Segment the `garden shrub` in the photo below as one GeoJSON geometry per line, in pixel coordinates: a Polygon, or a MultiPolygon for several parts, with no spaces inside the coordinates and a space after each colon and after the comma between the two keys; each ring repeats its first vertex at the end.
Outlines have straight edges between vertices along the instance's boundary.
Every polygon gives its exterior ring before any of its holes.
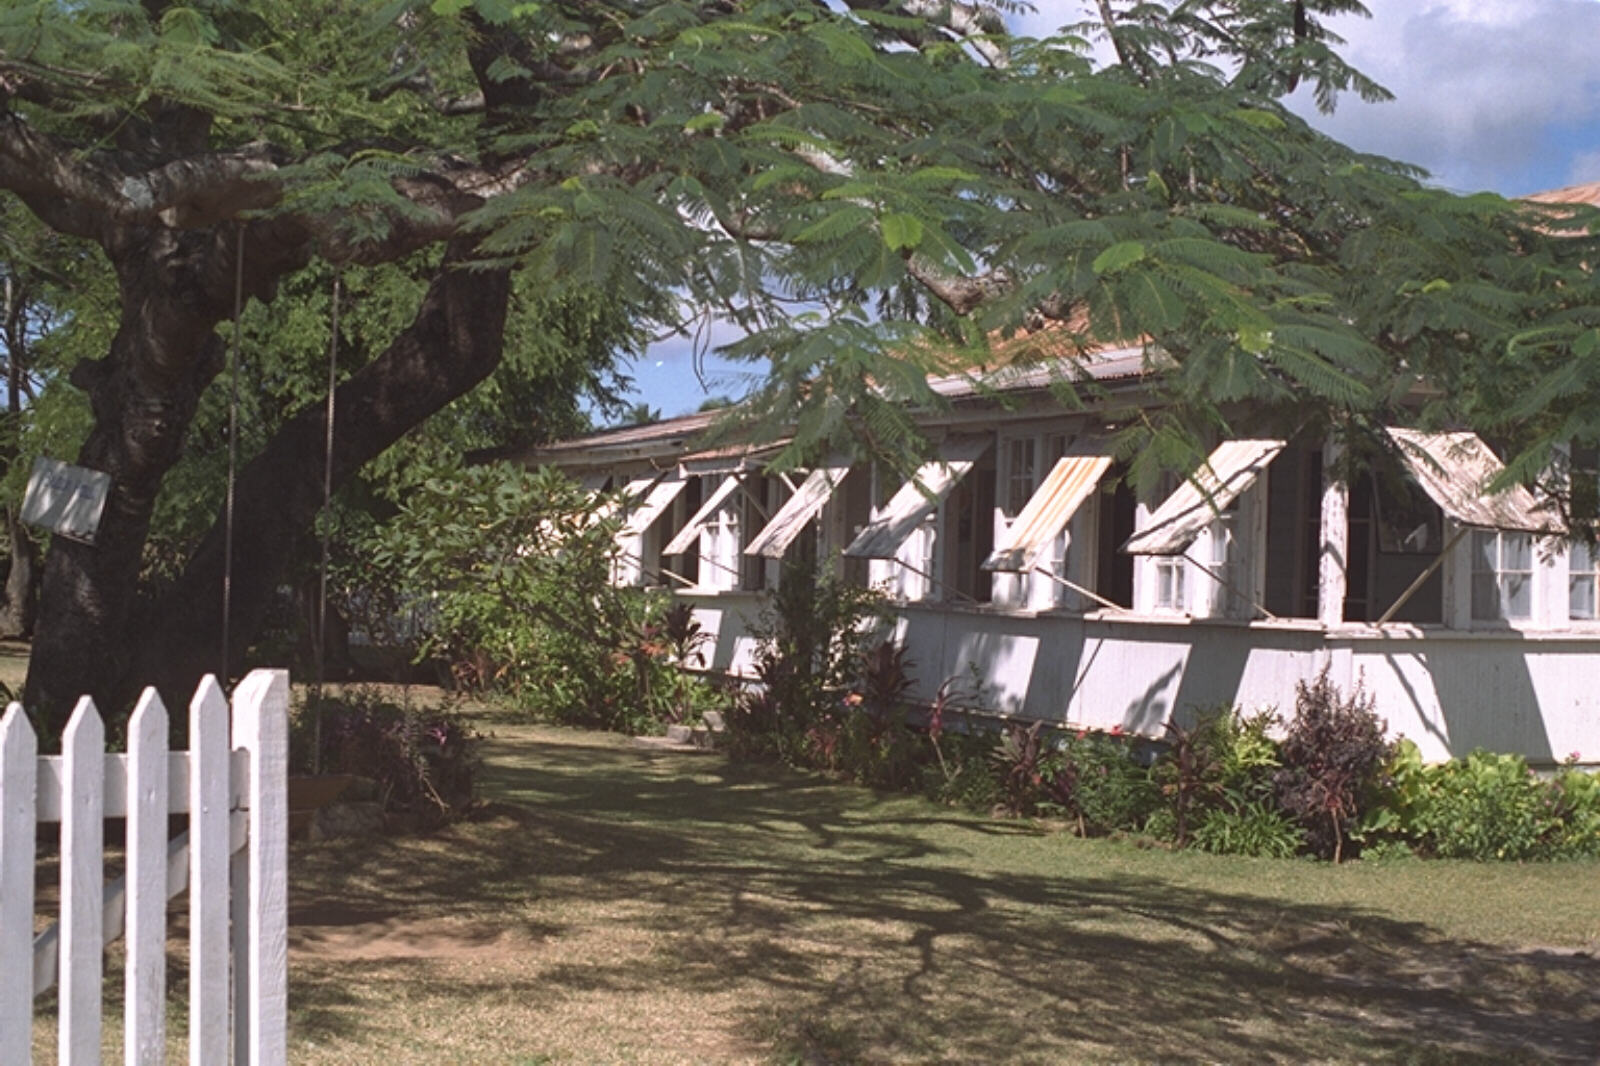
{"type": "Polygon", "coordinates": [[[1161,795],[1147,767],[1140,763],[1128,739],[1115,729],[1110,732],[1081,732],[1069,738],[1062,750],[1062,758],[1070,761],[1072,768],[1072,813],[1086,833],[1136,832],[1143,829],[1150,817],[1160,806],[1161,795]]]}
{"type": "Polygon", "coordinates": [[[980,730],[969,732],[945,731],[936,746],[937,762],[924,768],[924,792],[934,801],[988,815],[1005,801],[1000,778],[996,773],[993,755],[997,741],[996,733],[980,730]]]}
{"type": "Polygon", "coordinates": [[[1218,854],[1273,858],[1290,858],[1299,851],[1304,841],[1304,831],[1266,796],[1206,811],[1196,826],[1193,835],[1193,844],[1202,850],[1218,854]]]}
{"type": "Polygon", "coordinates": [[[1278,720],[1272,711],[1249,715],[1227,705],[1198,712],[1194,725],[1186,727],[1173,720],[1167,727],[1168,747],[1155,762],[1151,773],[1171,811],[1160,825],[1180,847],[1193,841],[1208,851],[1229,852],[1238,844],[1242,854],[1273,854],[1297,849],[1302,835],[1277,807],[1273,777],[1282,765],[1278,746],[1269,733],[1278,720]]]}
{"type": "Polygon", "coordinates": [[[1426,767],[1415,744],[1402,739],[1385,768],[1379,805],[1364,819],[1363,839],[1385,845],[1400,844],[1430,856],[1479,860],[1529,860],[1600,856],[1600,775],[1583,772],[1568,764],[1549,779],[1537,776],[1520,756],[1474,751],[1464,759],[1426,767]]]}
{"type": "Polygon", "coordinates": [[[370,689],[352,689],[303,706],[293,720],[291,732],[291,763],[298,772],[310,771],[318,735],[322,744],[320,765],[322,772],[351,774],[372,780],[385,810],[418,814],[435,821],[465,814],[475,802],[480,736],[460,715],[447,709],[421,709],[394,703],[370,689]]]}
{"type": "Polygon", "coordinates": [[[1296,684],[1296,710],[1278,751],[1283,765],[1273,776],[1279,806],[1303,828],[1307,846],[1316,856],[1338,862],[1362,821],[1379,774],[1390,753],[1383,722],[1376,716],[1372,696],[1364,694],[1359,684],[1348,696],[1341,695],[1325,668],[1313,682],[1296,684]]]}
{"type": "Polygon", "coordinates": [[[367,545],[368,559],[404,589],[407,601],[428,605],[418,654],[447,662],[458,688],[501,694],[532,714],[560,722],[636,733],[656,730],[664,723],[691,720],[717,701],[712,688],[688,671],[699,666],[703,639],[687,605],[674,605],[665,591],[615,586],[611,579],[619,560],[617,511],[554,471],[490,465],[442,470],[422,480],[392,520],[373,533],[367,545]]]}
{"type": "MultiPolygon", "coordinates": [[[[839,770],[848,721],[865,702],[860,687],[871,653],[878,644],[886,603],[881,594],[847,583],[814,562],[785,562],[779,584],[752,630],[757,642],[755,661],[756,684],[729,713],[730,747],[738,755],[776,757],[793,764],[828,770],[839,770]]],[[[876,705],[871,711],[886,720],[895,714],[891,709],[876,705]]]]}

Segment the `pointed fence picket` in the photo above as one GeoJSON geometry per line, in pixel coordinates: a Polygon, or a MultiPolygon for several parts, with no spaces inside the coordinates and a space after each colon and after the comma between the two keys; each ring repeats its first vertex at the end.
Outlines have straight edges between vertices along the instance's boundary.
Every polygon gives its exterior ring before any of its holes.
{"type": "Polygon", "coordinates": [[[126,934],[124,1045],[128,1066],[165,1062],[167,901],[190,888],[189,1062],[193,1065],[282,1066],[286,1059],[287,672],[256,670],[236,688],[231,708],[215,678],[204,679],[190,704],[190,751],[167,751],[168,713],[154,690],[146,691],[128,724],[128,754],[105,753],[103,723],[91,700],[81,699],[63,734],[63,755],[38,757],[36,737],[21,707],[13,703],[0,718],[0,1064],[24,1066],[31,1061],[33,998],[58,985],[58,1057],[62,1066],[84,1066],[101,1061],[103,949],[126,934]],[[61,919],[42,933],[33,934],[36,825],[60,821],[61,919]],[[106,817],[127,818],[126,875],[108,884],[104,878],[103,824],[106,817]],[[168,816],[188,813],[189,830],[168,841],[168,816]]]}

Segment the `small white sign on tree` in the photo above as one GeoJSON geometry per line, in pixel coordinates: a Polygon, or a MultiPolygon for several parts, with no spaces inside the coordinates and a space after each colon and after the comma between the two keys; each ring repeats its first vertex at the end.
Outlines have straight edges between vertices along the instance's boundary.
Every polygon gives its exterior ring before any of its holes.
{"type": "Polygon", "coordinates": [[[47,529],[56,534],[92,544],[112,481],[109,474],[42,457],[36,459],[28,484],[20,517],[23,522],[47,529]]]}

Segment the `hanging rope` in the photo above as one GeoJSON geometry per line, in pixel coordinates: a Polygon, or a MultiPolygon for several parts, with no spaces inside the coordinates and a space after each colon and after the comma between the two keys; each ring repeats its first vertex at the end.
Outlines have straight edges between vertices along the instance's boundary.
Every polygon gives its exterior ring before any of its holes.
{"type": "Polygon", "coordinates": [[[328,368],[323,494],[321,517],[321,551],[314,656],[315,672],[313,705],[315,709],[313,725],[314,738],[313,773],[320,773],[322,741],[321,698],[325,675],[327,580],[330,561],[331,529],[331,502],[333,482],[333,455],[335,422],[341,276],[336,269],[332,292],[330,353],[328,368]]]}
{"type": "Polygon", "coordinates": [[[232,348],[228,434],[228,454],[224,525],[224,568],[222,594],[221,654],[218,676],[225,686],[230,682],[230,646],[231,602],[238,447],[238,420],[240,385],[241,332],[245,230],[242,222],[237,225],[232,348]]]}

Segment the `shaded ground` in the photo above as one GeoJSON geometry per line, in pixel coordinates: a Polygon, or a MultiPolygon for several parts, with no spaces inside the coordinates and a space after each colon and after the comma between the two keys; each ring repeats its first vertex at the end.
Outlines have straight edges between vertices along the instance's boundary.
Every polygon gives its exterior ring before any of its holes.
{"type": "Polygon", "coordinates": [[[1083,841],[794,775],[731,766],[720,758],[635,751],[616,738],[520,726],[502,729],[490,746],[485,816],[430,838],[298,846],[292,856],[291,1059],[298,1063],[532,1063],[1597,1062],[1600,1048],[1600,865],[1498,866],[1414,862],[1351,866],[1231,859],[1083,841]]]}

